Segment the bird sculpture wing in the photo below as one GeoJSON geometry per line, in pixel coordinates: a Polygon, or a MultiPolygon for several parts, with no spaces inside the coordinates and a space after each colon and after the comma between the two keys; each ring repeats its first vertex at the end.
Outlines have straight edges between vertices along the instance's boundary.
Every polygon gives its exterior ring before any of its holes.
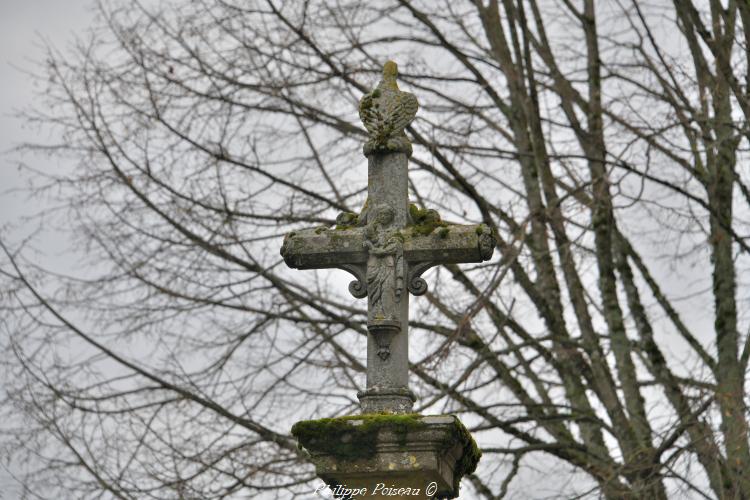
{"type": "Polygon", "coordinates": [[[418,108],[418,101],[413,94],[399,91],[395,92],[382,92],[377,89],[363,96],[360,102],[359,111],[360,118],[371,137],[384,136],[393,136],[399,134],[415,118],[418,108]]]}
{"type": "Polygon", "coordinates": [[[413,94],[405,92],[396,92],[391,99],[389,99],[385,107],[384,113],[386,120],[386,125],[390,131],[389,135],[393,136],[401,133],[414,119],[418,110],[418,102],[416,98],[413,94]]]}
{"type": "Polygon", "coordinates": [[[359,108],[359,115],[361,120],[369,134],[372,137],[376,136],[381,128],[383,120],[378,108],[375,105],[379,99],[377,98],[380,93],[376,90],[366,94],[361,98],[359,108]],[[374,97],[375,92],[379,93],[374,97]]]}

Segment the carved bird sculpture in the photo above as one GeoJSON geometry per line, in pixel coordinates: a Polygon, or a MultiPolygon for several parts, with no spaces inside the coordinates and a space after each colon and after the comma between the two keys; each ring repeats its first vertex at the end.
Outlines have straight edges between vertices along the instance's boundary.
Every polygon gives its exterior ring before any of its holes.
{"type": "Polygon", "coordinates": [[[419,106],[416,97],[411,93],[400,91],[396,80],[398,73],[396,62],[388,61],[383,68],[383,77],[375,89],[361,98],[359,108],[359,115],[370,137],[362,149],[366,156],[376,151],[389,152],[402,152],[411,157],[413,147],[403,131],[414,119],[419,106]]]}

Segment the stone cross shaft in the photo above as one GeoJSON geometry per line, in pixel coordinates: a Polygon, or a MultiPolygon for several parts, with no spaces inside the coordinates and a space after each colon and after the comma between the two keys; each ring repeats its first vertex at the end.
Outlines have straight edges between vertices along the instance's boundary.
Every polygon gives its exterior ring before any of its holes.
{"type": "Polygon", "coordinates": [[[408,158],[413,150],[403,130],[414,119],[418,106],[415,96],[398,90],[396,64],[390,61],[384,65],[383,79],[373,91],[364,95],[360,102],[360,116],[370,136],[363,149],[368,161],[368,198],[359,214],[346,212],[338,215],[335,227],[324,226],[299,230],[287,234],[280,252],[289,267],[299,269],[339,268],[350,272],[356,279],[349,284],[349,292],[356,298],[368,297],[368,332],[366,389],[358,394],[363,413],[410,413],[415,399],[408,386],[408,324],[409,294],[422,296],[427,290],[427,285],[420,275],[430,267],[442,264],[480,262],[491,258],[496,243],[488,226],[444,223],[436,211],[421,209],[408,201],[408,158]]]}

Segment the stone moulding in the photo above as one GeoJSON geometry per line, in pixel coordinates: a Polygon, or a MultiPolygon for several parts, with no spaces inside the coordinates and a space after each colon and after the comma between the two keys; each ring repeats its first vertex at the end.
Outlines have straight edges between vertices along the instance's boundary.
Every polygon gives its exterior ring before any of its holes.
{"type": "Polygon", "coordinates": [[[470,434],[457,417],[450,415],[437,416],[377,414],[332,418],[298,422],[292,429],[292,433],[297,439],[300,447],[308,452],[319,476],[331,486],[342,485],[352,488],[368,488],[368,493],[361,498],[372,498],[372,491],[376,484],[385,482],[396,487],[421,488],[423,493],[430,482],[438,486],[433,496],[418,496],[414,498],[454,498],[458,496],[460,479],[465,475],[473,473],[481,456],[481,452],[470,434]]]}
{"type": "Polygon", "coordinates": [[[416,399],[414,393],[406,387],[382,387],[375,385],[364,390],[357,392],[357,398],[359,399],[362,413],[368,415],[389,414],[407,415],[412,413],[411,410],[416,399]]]}
{"type": "Polygon", "coordinates": [[[393,337],[401,331],[401,326],[400,321],[394,320],[381,320],[379,321],[368,322],[368,330],[374,337],[378,345],[378,351],[377,355],[384,361],[390,356],[390,347],[393,337]]]}

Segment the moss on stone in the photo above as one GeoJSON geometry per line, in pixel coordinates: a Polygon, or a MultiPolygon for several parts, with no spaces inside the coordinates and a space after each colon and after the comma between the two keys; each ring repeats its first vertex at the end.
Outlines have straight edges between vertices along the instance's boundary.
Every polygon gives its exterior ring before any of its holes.
{"type": "Polygon", "coordinates": [[[483,234],[484,230],[482,225],[481,224],[477,226],[475,230],[476,234],[481,236],[483,234]]]}
{"type": "Polygon", "coordinates": [[[438,235],[441,239],[446,239],[449,233],[449,228],[447,227],[443,227],[439,230],[438,235]]]}
{"type": "Polygon", "coordinates": [[[360,214],[356,214],[351,212],[342,212],[337,216],[335,230],[339,231],[353,229],[359,225],[360,214]]]}
{"type": "Polygon", "coordinates": [[[304,448],[312,451],[319,450],[333,455],[338,458],[351,459],[371,458],[375,454],[378,435],[381,430],[389,430],[398,436],[400,446],[405,446],[408,431],[425,427],[418,414],[397,415],[389,414],[369,414],[297,422],[292,428],[292,434],[304,448]],[[354,421],[362,422],[356,425],[354,421]]]}
{"type": "Polygon", "coordinates": [[[453,485],[454,493],[458,496],[460,481],[466,475],[472,474],[475,470],[482,455],[481,449],[478,446],[468,430],[457,418],[453,425],[454,438],[465,444],[464,445],[463,453],[456,465],[454,471],[453,485]]]}
{"type": "Polygon", "coordinates": [[[419,208],[416,204],[410,203],[408,209],[409,207],[409,214],[412,220],[416,222],[417,219],[420,215],[422,211],[419,208]]]}
{"type": "Polygon", "coordinates": [[[446,227],[449,225],[442,221],[439,214],[436,210],[420,208],[415,204],[409,204],[409,213],[412,223],[409,227],[414,236],[425,236],[431,234],[437,227],[446,227]]]}
{"type": "Polygon", "coordinates": [[[371,94],[365,94],[361,100],[359,105],[359,109],[360,113],[366,113],[373,105],[373,95],[371,94]]]}

